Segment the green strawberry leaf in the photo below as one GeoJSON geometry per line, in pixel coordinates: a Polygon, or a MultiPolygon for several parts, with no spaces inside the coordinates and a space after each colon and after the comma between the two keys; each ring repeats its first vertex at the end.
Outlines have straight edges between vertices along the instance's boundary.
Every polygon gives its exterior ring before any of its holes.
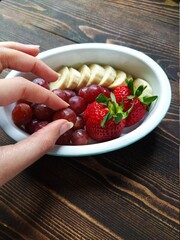
{"type": "Polygon", "coordinates": [[[128,99],[133,99],[135,97],[132,95],[127,96],[128,99]]]}
{"type": "Polygon", "coordinates": [[[126,84],[128,81],[133,81],[133,78],[131,77],[127,78],[126,78],[125,82],[126,80],[126,84]]]}
{"type": "Polygon", "coordinates": [[[127,118],[130,113],[132,110],[134,106],[134,102],[131,107],[125,112],[123,112],[123,118],[121,119],[123,119],[127,118]]]}
{"type": "Polygon", "coordinates": [[[122,113],[124,109],[124,99],[122,99],[122,101],[120,105],[117,104],[117,108],[116,112],[118,113],[122,113]]]}
{"type": "Polygon", "coordinates": [[[147,86],[140,85],[136,90],[135,92],[135,96],[138,97],[141,95],[147,86]]]}
{"type": "Polygon", "coordinates": [[[110,100],[111,99],[107,98],[104,94],[99,94],[96,99],[97,102],[102,104],[107,105],[110,100]]]}
{"type": "Polygon", "coordinates": [[[112,118],[112,116],[110,112],[108,112],[103,119],[101,123],[101,127],[104,127],[106,122],[112,118]]]}
{"type": "Polygon", "coordinates": [[[149,96],[151,97],[147,96],[144,96],[142,100],[142,103],[146,105],[149,105],[150,104],[157,99],[157,96],[149,96]]]}
{"type": "Polygon", "coordinates": [[[116,98],[114,94],[113,93],[113,92],[110,93],[111,101],[115,103],[116,103],[116,98]]]}
{"type": "MultiPolygon", "coordinates": [[[[112,93],[110,95],[111,98],[107,98],[104,94],[99,94],[97,98],[96,99],[97,102],[106,105],[108,107],[109,111],[105,116],[102,121],[101,123],[101,127],[104,127],[106,122],[113,118],[115,123],[118,124],[121,120],[126,118],[129,114],[134,106],[134,103],[128,111],[124,112],[123,113],[124,107],[124,100],[119,106],[118,103],[116,101],[115,95],[112,93]]],[[[133,95],[132,98],[134,97],[133,95]]]]}
{"type": "Polygon", "coordinates": [[[123,119],[123,114],[121,113],[116,113],[118,114],[114,117],[114,121],[116,125],[117,124],[123,119]]]}
{"type": "Polygon", "coordinates": [[[134,96],[135,95],[134,92],[134,87],[133,80],[131,79],[126,79],[126,84],[127,82],[128,87],[130,90],[132,95],[134,96]]]}

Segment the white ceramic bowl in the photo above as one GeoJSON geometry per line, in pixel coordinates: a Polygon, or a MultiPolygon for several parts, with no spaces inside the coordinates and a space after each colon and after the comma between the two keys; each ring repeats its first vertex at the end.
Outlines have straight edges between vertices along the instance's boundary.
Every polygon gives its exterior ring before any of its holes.
{"type": "MultiPolygon", "coordinates": [[[[54,69],[58,69],[62,65],[71,66],[75,66],[87,63],[92,63],[107,64],[125,71],[132,74],[135,77],[142,78],[149,82],[153,89],[154,95],[158,95],[158,99],[152,104],[149,112],[141,124],[134,129],[126,129],[123,133],[121,137],[107,142],[78,146],[57,146],[48,154],[59,156],[81,156],[99,154],[119,149],[129,145],[137,141],[145,136],[153,130],[161,121],[164,117],[169,107],[171,99],[171,90],[169,81],[165,73],[162,69],[156,62],[146,55],[136,50],[121,46],[101,43],[86,43],[82,44],[76,44],[55,48],[41,53],[37,56],[54,69]]],[[[11,104],[11,105],[0,108],[0,124],[6,133],[15,140],[20,141],[28,135],[16,127],[12,121],[11,116],[11,112],[15,104],[11,104]]],[[[11,71],[7,78],[22,75],[31,80],[34,77],[30,74],[21,73],[16,71],[11,71]]]]}

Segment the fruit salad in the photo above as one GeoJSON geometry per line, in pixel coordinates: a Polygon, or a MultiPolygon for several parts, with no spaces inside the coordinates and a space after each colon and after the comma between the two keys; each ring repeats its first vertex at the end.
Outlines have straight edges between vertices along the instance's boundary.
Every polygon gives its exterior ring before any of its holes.
{"type": "Polygon", "coordinates": [[[153,91],[151,86],[146,80],[139,78],[134,79],[132,75],[108,65],[104,66],[99,64],[91,64],[89,65],[83,65],[78,68],[63,66],[59,71],[59,77],[57,81],[48,83],[43,79],[39,78],[35,78],[33,82],[53,92],[69,104],[68,108],[55,111],[51,109],[44,104],[40,103],[33,103],[20,99],[17,103],[12,112],[12,118],[15,124],[21,129],[29,134],[32,134],[48,124],[50,122],[59,119],[66,119],[74,124],[74,127],[58,138],[56,145],[82,145],[89,144],[93,142],[99,142],[108,141],[120,137],[124,129],[131,126],[135,126],[142,121],[147,113],[152,102],[156,100],[157,96],[153,96],[153,91]]]}

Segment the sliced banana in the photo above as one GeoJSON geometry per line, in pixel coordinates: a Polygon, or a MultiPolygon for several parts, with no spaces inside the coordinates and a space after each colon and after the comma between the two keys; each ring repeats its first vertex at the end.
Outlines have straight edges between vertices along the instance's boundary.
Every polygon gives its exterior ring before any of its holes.
{"type": "Polygon", "coordinates": [[[80,72],[81,78],[77,86],[78,89],[87,85],[88,80],[89,81],[91,73],[90,69],[87,65],[83,65],[77,70],[80,72]]]}
{"type": "Polygon", "coordinates": [[[75,69],[71,67],[69,70],[70,74],[69,75],[69,79],[68,83],[67,88],[72,90],[72,89],[76,88],[80,81],[81,77],[81,76],[80,72],[75,69]]]}
{"type": "Polygon", "coordinates": [[[98,64],[92,64],[89,66],[91,73],[90,78],[87,84],[87,86],[94,84],[99,84],[101,81],[104,75],[105,71],[105,69],[101,66],[98,64]]]}
{"type": "Polygon", "coordinates": [[[126,82],[125,81],[127,77],[126,73],[120,70],[117,70],[116,73],[116,77],[114,81],[111,85],[108,86],[108,88],[113,89],[117,87],[122,85],[126,85],[126,82]]]}
{"type": "MultiPolygon", "coordinates": [[[[57,81],[49,83],[50,89],[50,90],[59,89],[80,89],[81,87],[88,86],[94,84],[98,84],[104,87],[107,87],[111,89],[114,89],[119,86],[126,85],[127,85],[126,80],[127,79],[133,79],[131,75],[120,70],[116,70],[112,67],[108,65],[104,66],[104,67],[98,64],[94,64],[88,65],[90,66],[83,64],[78,70],[74,68],[65,66],[60,69],[59,72],[60,75],[57,81]]],[[[152,96],[153,92],[152,88],[148,82],[140,78],[138,78],[133,81],[135,90],[141,85],[146,86],[146,87],[140,97],[148,96],[152,96]]]]}
{"type": "Polygon", "coordinates": [[[141,98],[145,96],[148,96],[149,97],[153,95],[153,91],[152,88],[148,82],[142,79],[138,78],[136,79],[135,79],[133,83],[134,83],[134,88],[135,90],[141,85],[145,86],[143,87],[147,86],[146,87],[143,92],[140,96],[141,98]]]}
{"type": "Polygon", "coordinates": [[[69,68],[68,67],[64,67],[59,70],[60,75],[58,79],[59,80],[57,80],[54,82],[52,82],[49,84],[50,90],[59,89],[63,89],[67,88],[69,80],[70,74],[69,68]]]}
{"type": "Polygon", "coordinates": [[[116,77],[116,70],[112,67],[108,65],[106,66],[104,66],[105,72],[103,77],[99,84],[99,85],[103,87],[107,87],[114,82],[114,81],[116,77]]]}

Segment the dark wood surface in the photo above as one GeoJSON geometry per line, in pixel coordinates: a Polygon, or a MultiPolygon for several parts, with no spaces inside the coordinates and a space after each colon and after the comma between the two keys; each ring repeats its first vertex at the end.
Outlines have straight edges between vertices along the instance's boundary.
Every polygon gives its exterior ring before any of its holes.
{"type": "MultiPolygon", "coordinates": [[[[115,239],[138,240],[179,240],[179,193],[178,184],[179,176],[178,153],[179,140],[178,123],[178,87],[179,69],[178,58],[179,54],[178,43],[179,1],[165,0],[95,0],[67,0],[33,0],[29,1],[17,0],[1,0],[0,5],[0,41],[17,41],[25,43],[40,44],[42,51],[59,46],[75,43],[90,42],[106,42],[131,47],[146,53],[156,61],[164,70],[167,74],[172,88],[172,101],[168,112],[163,120],[156,129],[143,139],[123,149],[96,156],[68,158],[45,156],[5,185],[0,190],[0,240],[21,240],[25,239],[36,240],[56,239],[79,240],[111,240],[115,239]]],[[[10,144],[14,142],[0,129],[0,145],[10,144]]],[[[7,70],[2,73],[1,77],[7,75],[7,70]]]]}

